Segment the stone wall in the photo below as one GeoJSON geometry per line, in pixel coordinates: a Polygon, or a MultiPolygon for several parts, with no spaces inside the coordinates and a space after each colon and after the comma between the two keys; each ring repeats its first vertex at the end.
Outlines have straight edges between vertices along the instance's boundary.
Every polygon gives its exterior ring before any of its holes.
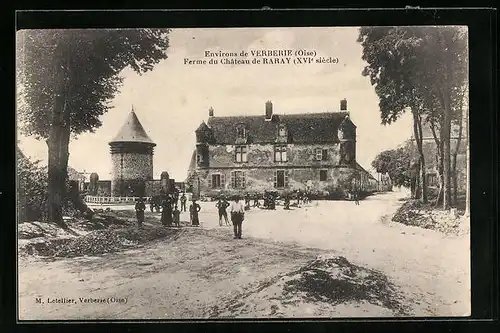
{"type": "Polygon", "coordinates": [[[163,187],[162,182],[161,180],[150,180],[145,182],[145,195],[146,197],[150,197],[158,195],[160,195],[163,187]]]}
{"type": "Polygon", "coordinates": [[[121,196],[130,195],[131,192],[137,192],[136,195],[142,195],[139,193],[145,191],[145,181],[153,179],[153,155],[151,154],[127,153],[111,154],[113,168],[112,172],[113,176],[111,189],[113,196],[121,196]],[[133,190],[129,190],[130,187],[133,190]]]}
{"type": "Polygon", "coordinates": [[[97,191],[96,195],[106,197],[111,196],[111,181],[98,181],[97,184],[97,191]]]}
{"type": "Polygon", "coordinates": [[[235,147],[232,145],[211,145],[208,150],[209,168],[230,167],[238,167],[242,165],[246,167],[262,166],[285,166],[289,167],[298,166],[310,166],[314,167],[327,166],[337,166],[339,163],[339,158],[340,144],[336,143],[330,143],[326,144],[319,144],[315,145],[305,144],[287,144],[287,162],[274,162],[274,145],[251,144],[247,145],[247,162],[235,162],[235,147]],[[315,148],[328,149],[328,159],[325,161],[316,161],[315,148]]]}
{"type": "Polygon", "coordinates": [[[348,186],[346,185],[352,175],[352,169],[345,167],[315,168],[250,168],[233,169],[223,168],[215,168],[208,170],[200,170],[197,172],[199,179],[200,192],[202,196],[207,196],[211,197],[221,194],[229,195],[246,193],[259,194],[267,190],[282,192],[309,189],[320,192],[329,191],[334,189],[345,190],[348,186]],[[282,170],[288,173],[288,186],[280,188],[274,188],[274,175],[277,170],[282,170]],[[245,188],[233,188],[231,181],[231,171],[244,171],[245,188]],[[216,188],[212,188],[211,179],[214,174],[220,175],[223,183],[222,187],[216,188]],[[327,170],[327,181],[320,181],[320,170],[327,170]]]}

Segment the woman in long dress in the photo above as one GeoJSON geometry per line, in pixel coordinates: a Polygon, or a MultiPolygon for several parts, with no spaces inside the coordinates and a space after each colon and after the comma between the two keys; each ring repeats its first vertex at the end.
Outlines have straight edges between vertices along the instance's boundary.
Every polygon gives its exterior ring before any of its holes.
{"type": "Polygon", "coordinates": [[[197,201],[193,200],[191,205],[190,206],[190,211],[192,226],[199,226],[199,219],[198,214],[201,209],[200,205],[195,202],[197,201]]]}
{"type": "Polygon", "coordinates": [[[161,220],[162,224],[167,226],[171,226],[173,222],[172,211],[172,202],[171,198],[167,195],[162,202],[162,213],[161,220]]]}

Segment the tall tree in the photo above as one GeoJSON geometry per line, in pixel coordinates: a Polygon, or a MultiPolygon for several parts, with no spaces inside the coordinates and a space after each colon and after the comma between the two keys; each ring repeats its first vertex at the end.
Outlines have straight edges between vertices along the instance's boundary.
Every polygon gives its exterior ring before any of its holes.
{"type": "Polygon", "coordinates": [[[363,47],[362,59],[369,63],[365,67],[362,74],[369,77],[379,98],[379,102],[382,124],[390,124],[395,121],[405,112],[409,110],[412,114],[413,124],[413,134],[416,144],[419,157],[418,164],[421,175],[420,178],[422,182],[421,190],[415,193],[421,193],[422,202],[427,203],[427,187],[425,158],[422,145],[422,116],[425,99],[425,90],[414,77],[418,54],[414,51],[419,38],[411,34],[407,28],[391,27],[364,27],[360,29],[358,41],[363,47]]]}
{"type": "MultiPolygon", "coordinates": [[[[421,144],[418,137],[421,133],[421,121],[430,115],[439,113],[441,127],[439,131],[442,148],[443,160],[443,208],[449,208],[451,196],[450,159],[451,154],[450,143],[450,134],[454,105],[458,101],[457,97],[465,83],[467,72],[467,31],[460,27],[362,27],[358,39],[363,48],[363,58],[368,64],[362,73],[369,76],[379,98],[382,119],[382,123],[389,123],[397,118],[407,108],[411,109],[414,121],[414,132],[420,156],[421,144]]],[[[424,192],[426,192],[425,170],[421,165],[423,180],[424,192]]],[[[421,155],[421,163],[425,161],[421,155]]]]}
{"type": "Polygon", "coordinates": [[[462,144],[464,119],[465,115],[468,111],[468,107],[465,106],[469,104],[466,102],[467,90],[468,86],[464,86],[462,92],[457,96],[458,100],[456,104],[456,109],[452,109],[453,115],[452,124],[455,125],[457,135],[454,148],[452,152],[451,163],[452,184],[453,190],[452,203],[456,206],[458,202],[458,178],[457,161],[458,155],[461,149],[462,144]]]}
{"type": "Polygon", "coordinates": [[[117,92],[123,80],[120,74],[123,69],[130,66],[133,70],[140,74],[151,70],[158,62],[167,57],[166,51],[168,47],[168,29],[138,29],[110,30],[77,29],[73,30],[22,30],[17,33],[17,44],[18,110],[21,132],[26,135],[32,135],[39,139],[46,141],[48,148],[48,219],[64,226],[62,218],[62,205],[66,195],[67,168],[69,155],[68,149],[71,133],[74,137],[84,132],[92,132],[102,124],[99,117],[110,109],[110,102],[117,92]]]}

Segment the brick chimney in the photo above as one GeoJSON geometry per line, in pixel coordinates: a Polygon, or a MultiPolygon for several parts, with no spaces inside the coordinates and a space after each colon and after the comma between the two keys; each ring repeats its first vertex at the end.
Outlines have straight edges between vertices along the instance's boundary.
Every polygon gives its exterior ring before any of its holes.
{"type": "Polygon", "coordinates": [[[214,117],[214,110],[211,106],[209,109],[209,117],[214,117]]]}
{"type": "Polygon", "coordinates": [[[344,99],[340,101],[340,111],[347,111],[347,101],[344,97],[344,99]]]}
{"type": "Polygon", "coordinates": [[[272,119],[273,111],[273,106],[271,101],[267,101],[265,105],[265,118],[266,120],[270,120],[272,119]]]}

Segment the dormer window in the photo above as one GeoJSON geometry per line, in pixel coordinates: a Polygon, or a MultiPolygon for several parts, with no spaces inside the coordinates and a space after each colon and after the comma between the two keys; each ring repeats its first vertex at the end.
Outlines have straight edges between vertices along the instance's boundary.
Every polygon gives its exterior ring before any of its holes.
{"type": "Polygon", "coordinates": [[[286,137],[287,134],[285,126],[280,126],[278,132],[279,137],[283,138],[286,137]]]}
{"type": "Polygon", "coordinates": [[[246,130],[243,125],[242,127],[241,125],[236,128],[237,134],[237,139],[245,139],[246,137],[246,130]]]}

